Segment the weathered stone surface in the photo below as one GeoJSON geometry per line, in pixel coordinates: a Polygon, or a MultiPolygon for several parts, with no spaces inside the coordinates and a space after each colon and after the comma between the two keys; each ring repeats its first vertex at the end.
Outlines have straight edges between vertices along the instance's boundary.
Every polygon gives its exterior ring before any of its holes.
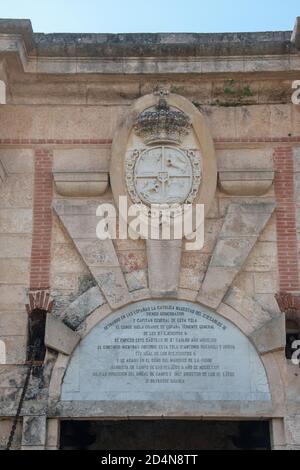
{"type": "Polygon", "coordinates": [[[1,259],[0,280],[1,285],[22,285],[29,286],[30,270],[30,259],[14,258],[14,259],[11,258],[7,259],[1,259]]]}
{"type": "Polygon", "coordinates": [[[33,173],[34,169],[34,153],[32,149],[27,149],[13,148],[15,149],[7,148],[2,148],[0,151],[0,158],[3,165],[5,169],[8,174],[27,174],[33,173]]]}
{"type": "Polygon", "coordinates": [[[145,289],[148,287],[148,283],[147,272],[144,270],[139,270],[137,271],[133,271],[125,275],[125,278],[128,286],[129,292],[135,292],[140,290],[145,289]]]}
{"type": "MultiPolygon", "coordinates": [[[[0,451],[4,451],[5,450],[8,443],[8,439],[13,425],[13,419],[9,419],[1,418],[0,421],[0,451]]],[[[17,426],[15,436],[12,445],[12,450],[20,450],[22,433],[22,423],[20,420],[17,424],[17,426]]]]}
{"type": "Polygon", "coordinates": [[[234,203],[229,206],[226,217],[215,248],[211,261],[199,293],[198,301],[214,308],[218,307],[231,284],[244,265],[260,234],[270,218],[275,208],[274,204],[259,203],[245,204],[238,204],[234,203]]]}
{"type": "Polygon", "coordinates": [[[80,340],[80,336],[63,323],[59,319],[55,318],[52,314],[48,314],[46,322],[45,339],[45,345],[49,348],[60,353],[67,355],[71,355],[80,340]]]}
{"type": "Polygon", "coordinates": [[[154,296],[164,297],[176,295],[179,283],[182,242],[181,240],[171,240],[167,241],[161,240],[147,240],[148,269],[149,283],[149,288],[154,296]]]}
{"type": "Polygon", "coordinates": [[[13,233],[20,234],[18,233],[31,234],[32,232],[32,209],[0,209],[0,233],[6,234],[8,233],[15,234],[13,233]]]}
{"type": "Polygon", "coordinates": [[[251,253],[245,265],[244,270],[254,272],[261,272],[265,273],[266,272],[275,271],[277,267],[277,248],[276,243],[270,242],[258,242],[251,253]]]}
{"type": "Polygon", "coordinates": [[[293,416],[288,416],[285,420],[286,433],[287,437],[287,442],[288,442],[290,446],[298,446],[299,449],[300,447],[300,415],[297,415],[293,416]]]}
{"type": "Polygon", "coordinates": [[[118,257],[117,257],[112,241],[110,240],[102,241],[97,239],[95,240],[75,240],[76,247],[87,265],[93,267],[100,266],[115,267],[119,265],[118,257]]]}
{"type": "Polygon", "coordinates": [[[32,239],[30,236],[20,235],[0,235],[0,258],[30,258],[31,254],[32,244],[32,239]]]}
{"type": "Polygon", "coordinates": [[[262,327],[251,334],[251,338],[260,353],[263,354],[277,350],[284,349],[286,345],[286,341],[285,318],[282,314],[281,315],[267,323],[262,327]]]}
{"type": "Polygon", "coordinates": [[[22,209],[31,208],[33,205],[33,177],[27,174],[23,175],[17,174],[13,174],[7,178],[5,185],[0,186],[0,208],[6,209],[13,208],[17,209],[18,208],[22,209]]]}
{"type": "Polygon", "coordinates": [[[91,271],[96,281],[107,300],[111,307],[115,308],[119,308],[130,302],[131,300],[126,282],[123,274],[120,268],[91,267],[91,271]]]}
{"type": "Polygon", "coordinates": [[[255,330],[261,327],[272,319],[272,314],[268,310],[264,310],[258,303],[243,291],[235,287],[232,287],[224,299],[224,303],[228,305],[237,311],[246,318],[248,322],[252,325],[255,330]]]}
{"type": "Polygon", "coordinates": [[[228,209],[228,211],[220,236],[226,238],[236,237],[237,235],[240,237],[258,237],[261,233],[266,224],[270,218],[275,208],[275,205],[262,202],[256,202],[258,203],[244,204],[231,204],[228,209]]]}
{"type": "Polygon", "coordinates": [[[46,416],[25,416],[23,419],[22,447],[23,451],[27,447],[38,447],[44,448],[46,440],[46,416]]]}
{"type": "Polygon", "coordinates": [[[73,329],[77,329],[82,322],[92,313],[98,308],[105,303],[105,301],[98,287],[93,287],[86,292],[82,295],[69,306],[62,314],[60,318],[69,326],[73,329]]]}
{"type": "Polygon", "coordinates": [[[255,292],[258,294],[273,294],[277,293],[278,289],[278,276],[276,272],[269,272],[267,273],[254,273],[255,292]]]}

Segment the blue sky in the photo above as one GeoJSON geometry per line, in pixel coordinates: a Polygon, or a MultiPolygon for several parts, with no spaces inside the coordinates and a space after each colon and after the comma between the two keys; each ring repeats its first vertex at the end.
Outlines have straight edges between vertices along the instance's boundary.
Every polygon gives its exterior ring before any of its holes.
{"type": "Polygon", "coordinates": [[[292,30],[295,18],[300,15],[300,0],[154,0],[2,0],[0,4],[0,18],[30,18],[33,24],[34,31],[39,32],[178,32],[208,32],[245,31],[292,30]]]}

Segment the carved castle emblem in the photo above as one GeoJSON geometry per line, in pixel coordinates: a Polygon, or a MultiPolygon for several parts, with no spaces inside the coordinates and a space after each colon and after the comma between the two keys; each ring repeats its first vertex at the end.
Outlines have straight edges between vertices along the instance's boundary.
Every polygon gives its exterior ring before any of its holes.
{"type": "Polygon", "coordinates": [[[138,117],[134,128],[136,135],[142,138],[147,147],[146,149],[135,149],[128,152],[126,159],[126,179],[127,189],[133,202],[137,204],[142,203],[147,205],[156,204],[191,204],[197,195],[201,182],[201,166],[200,153],[196,150],[179,148],[183,138],[191,132],[191,122],[187,115],[180,110],[171,108],[167,102],[164,93],[160,93],[159,104],[153,108],[142,112],[138,117]]]}

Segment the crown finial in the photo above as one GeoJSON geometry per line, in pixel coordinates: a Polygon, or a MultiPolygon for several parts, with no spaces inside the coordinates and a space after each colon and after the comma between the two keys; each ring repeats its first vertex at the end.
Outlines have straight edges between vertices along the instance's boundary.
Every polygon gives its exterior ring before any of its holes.
{"type": "Polygon", "coordinates": [[[146,144],[149,145],[157,143],[170,143],[177,144],[181,143],[183,137],[189,134],[191,127],[191,122],[188,116],[183,112],[177,109],[170,107],[167,101],[168,91],[160,90],[154,93],[159,98],[158,103],[156,106],[142,112],[138,117],[134,127],[136,134],[143,139],[146,144]]]}

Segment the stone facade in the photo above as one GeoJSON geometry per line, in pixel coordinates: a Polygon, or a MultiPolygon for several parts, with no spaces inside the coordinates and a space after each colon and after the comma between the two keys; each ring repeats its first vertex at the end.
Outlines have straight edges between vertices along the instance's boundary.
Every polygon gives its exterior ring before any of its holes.
{"type": "MultiPolygon", "coordinates": [[[[161,302],[194,304],[231,323],[250,342],[266,372],[271,401],[248,403],[221,401],[216,404],[186,401],[151,405],[138,400],[126,404],[127,416],[159,417],[162,408],[169,417],[223,419],[266,419],[270,421],[273,449],[300,449],[299,368],[285,358],[286,332],[285,310],[280,310],[274,295],[284,293],[296,297],[300,295],[299,260],[300,236],[300,105],[292,104],[293,80],[300,80],[300,23],[298,18],[294,32],[232,34],[128,35],[52,35],[34,34],[29,21],[0,20],[0,85],[0,128],[0,350],[3,363],[0,367],[0,447],[5,448],[25,381],[28,367],[28,315],[33,309],[29,299],[30,293],[53,302],[52,312],[47,314],[45,341],[47,352],[39,373],[32,374],[19,419],[12,448],[33,449],[55,449],[59,447],[60,419],[123,417],[120,402],[106,401],[104,409],[98,400],[66,403],[60,392],[79,344],[84,344],[99,325],[138,305],[161,302]],[[143,197],[143,186],[132,192],[131,152],[137,151],[140,159],[145,145],[135,127],[139,115],[157,105],[159,90],[164,93],[171,110],[185,114],[191,126],[190,134],[184,136],[176,155],[174,178],[181,178],[180,158],[189,166],[193,197],[188,201],[205,205],[205,242],[201,250],[189,251],[184,240],[174,241],[120,239],[101,241],[96,237],[97,208],[101,203],[117,205],[119,196],[143,197]],[[197,173],[189,159],[191,150],[200,163],[201,172],[197,173]]],[[[186,192],[175,192],[181,203],[186,192]]],[[[167,177],[164,167],[158,178],[167,177]]],[[[137,177],[145,177],[141,169],[137,177]]]]}

